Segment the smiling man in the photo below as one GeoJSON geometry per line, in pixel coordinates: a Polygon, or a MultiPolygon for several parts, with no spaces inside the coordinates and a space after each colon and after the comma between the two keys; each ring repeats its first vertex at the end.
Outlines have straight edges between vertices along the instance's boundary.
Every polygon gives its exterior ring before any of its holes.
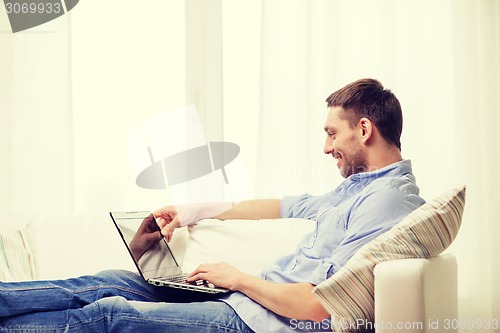
{"type": "Polygon", "coordinates": [[[15,283],[0,283],[0,332],[30,330],[57,332],[75,331],[114,332],[140,331],[149,332],[284,332],[325,330],[330,316],[312,293],[313,288],[333,275],[366,243],[387,231],[424,202],[419,196],[410,161],[402,159],[400,140],[402,128],[402,114],[399,102],[392,92],[373,79],[364,79],[352,83],[332,94],[327,100],[329,111],[324,127],[327,136],[323,152],[333,156],[342,175],[346,178],[337,188],[318,197],[306,194],[275,199],[245,201],[224,212],[215,205],[192,205],[184,207],[165,206],[154,213],[162,233],[147,228],[135,237],[141,245],[137,257],[164,237],[169,241],[175,229],[208,217],[223,219],[302,218],[315,220],[317,225],[314,231],[304,236],[294,252],[276,260],[275,264],[254,277],[224,263],[202,264],[188,276],[189,281],[206,280],[218,286],[230,289],[232,293],[201,302],[191,294],[176,295],[173,291],[149,285],[136,273],[121,271],[107,271],[96,275],[61,281],[38,281],[15,283]]]}
{"type": "Polygon", "coordinates": [[[327,134],[324,150],[325,154],[330,154],[338,161],[337,165],[343,177],[346,178],[357,173],[373,170],[402,160],[400,139],[403,121],[400,103],[390,90],[385,90],[378,81],[366,79],[357,81],[330,95],[326,100],[329,110],[324,130],[327,134]]]}

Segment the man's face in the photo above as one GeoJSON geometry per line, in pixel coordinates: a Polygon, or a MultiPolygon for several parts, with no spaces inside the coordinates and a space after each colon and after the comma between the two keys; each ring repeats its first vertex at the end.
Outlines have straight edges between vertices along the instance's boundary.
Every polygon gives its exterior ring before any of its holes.
{"type": "Polygon", "coordinates": [[[340,107],[331,107],[326,120],[324,129],[327,135],[324,150],[325,154],[331,154],[337,161],[337,165],[340,171],[341,175],[345,178],[357,173],[362,172],[367,170],[367,166],[366,157],[359,139],[358,130],[357,126],[351,129],[348,120],[340,118],[340,114],[344,110],[340,107]]]}

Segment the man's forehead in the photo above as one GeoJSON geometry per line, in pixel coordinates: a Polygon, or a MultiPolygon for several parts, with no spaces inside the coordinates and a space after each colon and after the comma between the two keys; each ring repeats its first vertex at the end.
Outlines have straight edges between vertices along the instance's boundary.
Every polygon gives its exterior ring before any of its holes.
{"type": "Polygon", "coordinates": [[[333,129],[338,127],[342,125],[344,121],[347,125],[347,120],[342,118],[341,117],[340,115],[343,110],[341,107],[337,106],[333,106],[328,109],[328,113],[325,121],[324,128],[326,130],[333,129]]]}

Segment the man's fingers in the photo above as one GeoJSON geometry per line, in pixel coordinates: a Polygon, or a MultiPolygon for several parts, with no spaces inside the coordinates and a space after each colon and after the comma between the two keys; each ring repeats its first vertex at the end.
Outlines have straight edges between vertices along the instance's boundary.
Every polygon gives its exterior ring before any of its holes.
{"type": "Polygon", "coordinates": [[[192,277],[198,274],[205,273],[207,273],[210,269],[210,268],[214,267],[214,264],[209,264],[205,263],[198,266],[194,271],[189,274],[188,273],[188,277],[192,277]]]}
{"type": "Polygon", "coordinates": [[[163,218],[166,220],[171,220],[173,216],[177,215],[177,213],[174,206],[165,206],[153,212],[153,215],[157,218],[163,218]]]}
{"type": "Polygon", "coordinates": [[[168,223],[163,217],[159,217],[156,222],[157,222],[158,225],[160,229],[163,229],[168,223]]]}
{"type": "Polygon", "coordinates": [[[206,273],[197,269],[196,270],[192,272],[187,276],[186,280],[190,282],[202,279],[200,276],[201,275],[205,275],[206,273]]]}
{"type": "Polygon", "coordinates": [[[170,222],[163,220],[165,219],[159,219],[164,221],[160,224],[159,222],[159,225],[161,229],[161,233],[165,238],[167,242],[170,242],[173,236],[174,230],[180,226],[177,216],[170,222]]]}
{"type": "Polygon", "coordinates": [[[168,222],[162,226],[160,226],[163,235],[165,235],[169,233],[171,234],[174,230],[180,226],[179,220],[176,216],[172,221],[168,222]]]}

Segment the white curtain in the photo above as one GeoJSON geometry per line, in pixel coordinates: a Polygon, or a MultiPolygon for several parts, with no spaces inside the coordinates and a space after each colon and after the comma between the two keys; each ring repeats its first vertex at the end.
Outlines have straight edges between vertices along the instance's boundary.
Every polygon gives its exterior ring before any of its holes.
{"type": "Polygon", "coordinates": [[[11,33],[6,11],[0,10],[0,212],[24,212],[28,214],[64,214],[105,212],[110,210],[153,209],[167,203],[168,192],[138,188],[131,170],[128,143],[130,132],[151,118],[186,105],[186,68],[185,3],[177,1],[150,0],[148,6],[156,9],[147,15],[137,15],[137,3],[111,0],[104,3],[96,1],[82,2],[69,13],[47,23],[19,33],[11,33]]]}
{"type": "Polygon", "coordinates": [[[500,319],[500,268],[498,264],[500,249],[498,238],[500,234],[500,182],[496,174],[500,150],[496,142],[496,130],[495,125],[499,123],[500,95],[500,1],[467,1],[452,1],[454,54],[453,61],[454,85],[453,104],[457,134],[455,139],[456,151],[453,167],[468,186],[468,195],[463,227],[452,250],[458,254],[460,261],[459,282],[462,312],[472,318],[485,317],[500,319]]]}
{"type": "Polygon", "coordinates": [[[460,234],[449,250],[457,256],[459,265],[459,319],[500,319],[500,269],[498,265],[500,226],[500,182],[496,174],[500,150],[496,141],[496,127],[499,123],[500,97],[500,2],[495,0],[467,1],[446,0],[406,1],[391,0],[341,1],[267,0],[261,2],[260,60],[260,105],[256,161],[256,196],[277,196],[302,192],[322,193],[335,186],[341,179],[331,158],[323,155],[323,123],[326,113],[324,100],[331,92],[359,78],[370,77],[380,79],[383,84],[394,91],[402,103],[405,120],[402,141],[404,158],[411,158],[423,198],[430,199],[457,185],[466,184],[468,188],[466,209],[460,234]]]}
{"type": "Polygon", "coordinates": [[[73,208],[72,150],[72,127],[69,40],[68,32],[69,22],[65,16],[29,31],[16,34],[10,33],[7,16],[3,12],[0,16],[0,163],[0,209],[2,213],[11,210],[19,212],[68,211],[73,208]]]}

